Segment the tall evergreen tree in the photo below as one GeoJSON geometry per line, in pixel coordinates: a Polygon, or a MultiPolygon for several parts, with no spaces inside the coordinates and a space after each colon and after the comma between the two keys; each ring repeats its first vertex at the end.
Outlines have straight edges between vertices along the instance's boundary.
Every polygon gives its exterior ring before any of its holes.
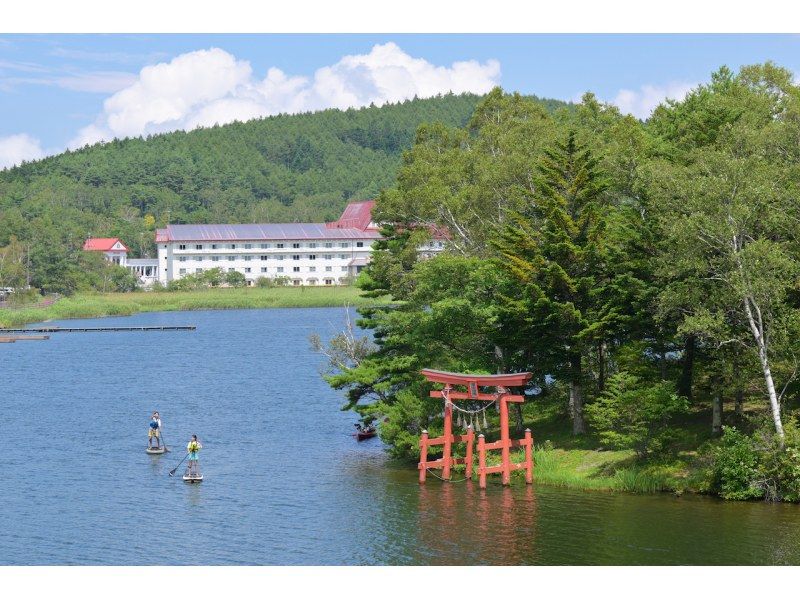
{"type": "Polygon", "coordinates": [[[589,347],[604,336],[613,317],[603,297],[606,278],[606,223],[609,206],[605,194],[608,184],[592,152],[578,141],[573,130],[565,140],[546,150],[538,168],[539,175],[527,210],[512,215],[512,222],[502,230],[495,244],[502,257],[499,262],[522,286],[519,298],[506,298],[509,309],[517,312],[521,328],[536,348],[534,352],[550,374],[569,382],[569,403],[574,435],[586,433],[584,414],[584,356],[589,347]]]}

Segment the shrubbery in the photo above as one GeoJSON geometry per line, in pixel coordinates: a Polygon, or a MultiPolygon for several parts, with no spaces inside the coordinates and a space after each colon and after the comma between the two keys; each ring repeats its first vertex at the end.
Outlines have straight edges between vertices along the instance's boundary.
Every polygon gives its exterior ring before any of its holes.
{"type": "Polygon", "coordinates": [[[756,483],[759,468],[758,457],[753,439],[733,427],[725,427],[719,444],[714,451],[713,484],[718,493],[725,499],[742,500],[763,497],[763,491],[756,483]]]}
{"type": "Polygon", "coordinates": [[[652,453],[662,451],[671,437],[672,430],[669,426],[669,421],[673,416],[687,412],[689,402],[675,394],[673,383],[665,382],[648,385],[629,373],[621,372],[611,377],[608,382],[607,389],[595,402],[584,407],[590,423],[598,433],[601,442],[613,448],[629,448],[634,450],[639,458],[645,458],[652,453]]]}
{"type": "Polygon", "coordinates": [[[732,500],[744,500],[758,498],[775,501],[800,502],[800,432],[796,420],[791,419],[785,422],[785,439],[783,446],[768,426],[757,430],[751,437],[732,427],[725,427],[721,441],[714,451],[713,479],[714,489],[724,498],[732,500]]]}
{"type": "Polygon", "coordinates": [[[187,275],[179,279],[170,281],[166,286],[166,290],[171,291],[181,291],[194,290],[213,287],[218,287],[226,280],[226,276],[220,268],[213,268],[199,273],[187,275]]]}

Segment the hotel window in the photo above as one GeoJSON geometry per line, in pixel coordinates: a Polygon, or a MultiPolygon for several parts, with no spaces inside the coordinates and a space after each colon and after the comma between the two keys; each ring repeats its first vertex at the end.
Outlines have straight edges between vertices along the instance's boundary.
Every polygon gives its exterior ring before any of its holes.
{"type": "Polygon", "coordinates": [[[340,247],[344,248],[348,248],[349,247],[349,243],[345,242],[341,242],[343,243],[340,243],[340,247]]]}
{"type": "Polygon", "coordinates": [[[186,245],[184,244],[180,244],[178,247],[179,250],[184,250],[186,249],[186,245]]]}
{"type": "Polygon", "coordinates": [[[328,272],[332,271],[332,266],[326,266],[325,269],[326,272],[328,272]]]}
{"type": "Polygon", "coordinates": [[[437,247],[442,248],[443,246],[443,242],[439,241],[438,243],[437,241],[437,247]]]}
{"type": "Polygon", "coordinates": [[[267,255],[261,255],[260,258],[261,261],[267,261],[269,258],[269,256],[267,255]]]}
{"type": "Polygon", "coordinates": [[[261,267],[261,271],[262,273],[266,273],[268,270],[268,268],[266,267],[261,267]]]}
{"type": "Polygon", "coordinates": [[[331,285],[333,284],[333,280],[328,278],[325,279],[325,284],[327,285],[331,285]]]}
{"type": "Polygon", "coordinates": [[[325,254],[324,257],[325,260],[331,260],[333,256],[330,254],[325,254]]]}
{"type": "Polygon", "coordinates": [[[280,249],[284,248],[284,244],[282,243],[278,243],[277,242],[276,247],[280,249]]]}
{"type": "Polygon", "coordinates": [[[185,262],[186,260],[186,256],[181,256],[178,258],[180,262],[185,262]]]}
{"type": "Polygon", "coordinates": [[[218,245],[216,244],[212,244],[211,247],[211,249],[217,249],[218,247],[218,245]]]}
{"type": "Polygon", "coordinates": [[[309,256],[308,254],[308,259],[313,260],[317,259],[316,258],[316,254],[310,254],[309,256]]]}
{"type": "Polygon", "coordinates": [[[195,245],[195,247],[196,250],[201,250],[203,249],[203,245],[202,244],[199,244],[195,245]]]}
{"type": "Polygon", "coordinates": [[[270,248],[271,245],[268,243],[264,243],[260,244],[260,246],[261,249],[266,249],[270,248]]]}
{"type": "Polygon", "coordinates": [[[315,272],[316,270],[317,269],[313,266],[311,267],[309,267],[309,272],[315,272]]]}
{"type": "Polygon", "coordinates": [[[196,268],[195,271],[197,273],[201,273],[203,272],[203,268],[196,268]]]}
{"type": "Polygon", "coordinates": [[[228,268],[228,272],[234,272],[236,271],[235,268],[228,268]]]}
{"type": "Polygon", "coordinates": [[[179,268],[179,274],[186,274],[186,270],[185,268],[181,268],[180,270],[179,268]]]}
{"type": "Polygon", "coordinates": [[[215,262],[220,260],[220,256],[212,256],[211,259],[212,261],[216,261],[215,262]]]}
{"type": "Polygon", "coordinates": [[[348,269],[348,267],[346,266],[342,266],[341,269],[341,271],[345,271],[345,273],[348,269]]]}
{"type": "Polygon", "coordinates": [[[363,247],[363,242],[360,242],[360,241],[356,243],[356,246],[359,247],[363,247]]]}
{"type": "Polygon", "coordinates": [[[247,267],[249,268],[245,268],[245,273],[249,273],[251,272],[251,268],[247,267]]]}
{"type": "Polygon", "coordinates": [[[341,254],[339,255],[340,259],[347,259],[348,256],[345,254],[341,254]]]}
{"type": "Polygon", "coordinates": [[[236,244],[230,244],[229,247],[231,249],[236,249],[236,244]]]}
{"type": "Polygon", "coordinates": [[[300,267],[298,266],[294,266],[293,268],[293,272],[300,272],[300,267]]]}
{"type": "Polygon", "coordinates": [[[298,261],[300,259],[300,255],[296,254],[294,255],[292,255],[292,259],[296,261],[298,261]]]}
{"type": "Polygon", "coordinates": [[[244,247],[246,249],[252,249],[252,244],[245,244],[244,247]]]}
{"type": "Polygon", "coordinates": [[[247,255],[245,256],[244,257],[244,261],[251,261],[252,257],[252,256],[247,255]]]}
{"type": "Polygon", "coordinates": [[[284,260],[285,255],[279,255],[278,254],[277,259],[280,261],[284,260]]]}
{"type": "Polygon", "coordinates": [[[292,248],[296,248],[294,249],[300,248],[300,243],[293,243],[292,246],[292,248]]]}
{"type": "Polygon", "coordinates": [[[195,261],[201,261],[203,260],[202,256],[195,256],[195,261]]]}
{"type": "Polygon", "coordinates": [[[325,248],[329,248],[333,247],[333,243],[330,242],[326,242],[324,245],[325,248]]]}
{"type": "Polygon", "coordinates": [[[284,272],[284,268],[282,267],[277,267],[277,272],[280,273],[284,272]]]}
{"type": "Polygon", "coordinates": [[[309,243],[308,246],[310,248],[316,248],[317,244],[315,243],[309,243]]]}
{"type": "Polygon", "coordinates": [[[293,282],[293,286],[300,286],[301,282],[300,280],[296,279],[294,279],[293,282]]]}
{"type": "Polygon", "coordinates": [[[228,261],[235,261],[235,256],[228,256],[228,261]]]}

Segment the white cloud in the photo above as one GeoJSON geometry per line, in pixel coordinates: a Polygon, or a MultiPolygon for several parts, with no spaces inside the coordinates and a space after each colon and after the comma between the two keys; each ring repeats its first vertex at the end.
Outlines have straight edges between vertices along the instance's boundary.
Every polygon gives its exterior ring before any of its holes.
{"type": "Polygon", "coordinates": [[[42,158],[45,154],[38,139],[32,137],[25,133],[0,137],[0,169],[17,165],[24,160],[28,161],[42,158]]]}
{"type": "Polygon", "coordinates": [[[101,140],[221,124],[281,113],[292,113],[329,108],[345,108],[399,101],[417,96],[426,97],[450,91],[484,93],[499,83],[500,64],[492,59],[483,64],[476,61],[456,62],[449,66],[437,66],[423,59],[412,57],[392,42],[374,46],[368,54],[345,56],[335,64],[318,69],[311,77],[289,75],[276,68],[269,69],[264,79],[255,78],[249,63],[217,48],[182,54],[167,63],[161,63],[143,68],[134,82],[107,99],[103,110],[94,123],[82,129],[69,145],[73,148],[101,140]]]}
{"type": "Polygon", "coordinates": [[[656,107],[667,99],[681,100],[698,84],[679,82],[673,82],[662,86],[656,85],[642,85],[639,90],[621,89],[611,103],[618,106],[622,112],[631,114],[641,119],[647,119],[656,107]]]}

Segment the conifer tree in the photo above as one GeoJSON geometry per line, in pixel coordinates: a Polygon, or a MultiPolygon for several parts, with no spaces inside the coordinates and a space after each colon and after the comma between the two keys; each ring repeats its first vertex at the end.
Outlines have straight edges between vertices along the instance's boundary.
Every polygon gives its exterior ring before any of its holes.
{"type": "Polygon", "coordinates": [[[501,231],[495,245],[502,257],[499,262],[522,286],[519,298],[506,298],[507,308],[518,313],[518,332],[527,335],[527,343],[535,346],[534,354],[544,359],[542,365],[550,374],[569,382],[569,402],[574,434],[586,433],[584,414],[584,354],[607,330],[611,315],[602,298],[602,289],[606,264],[605,232],[608,206],[605,195],[608,184],[591,151],[577,141],[575,132],[571,130],[566,140],[547,150],[538,167],[539,176],[527,210],[512,215],[512,222],[501,231]]]}

